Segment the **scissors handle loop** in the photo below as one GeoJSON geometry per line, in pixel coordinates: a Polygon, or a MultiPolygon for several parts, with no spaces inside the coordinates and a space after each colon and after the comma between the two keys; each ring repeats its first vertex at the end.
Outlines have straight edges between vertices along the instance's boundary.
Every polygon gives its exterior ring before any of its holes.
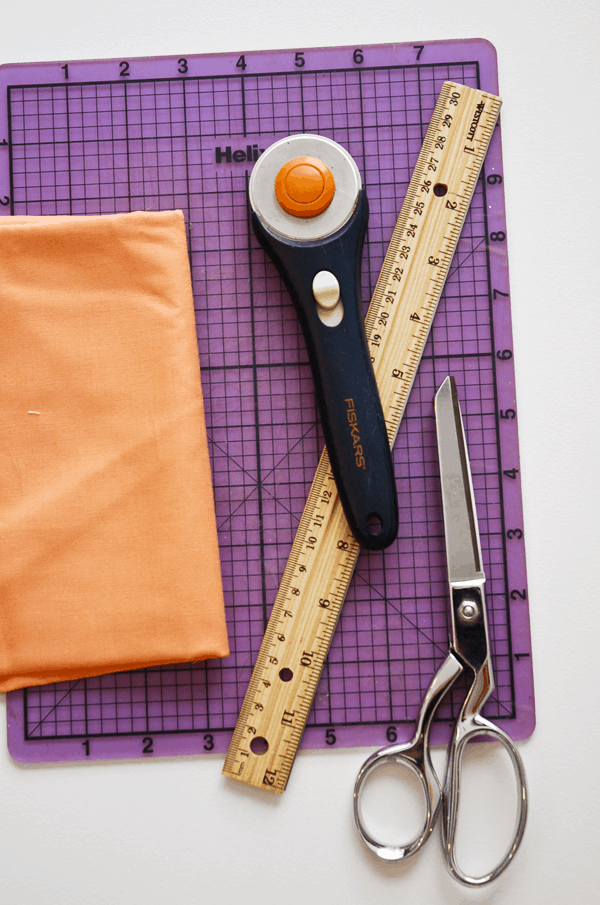
{"type": "Polygon", "coordinates": [[[363,765],[357,777],[354,795],[354,818],[360,836],[368,848],[381,859],[387,861],[399,861],[409,857],[417,852],[429,837],[437,816],[441,800],[441,787],[436,774],[429,766],[423,756],[423,749],[410,743],[410,746],[399,745],[394,748],[385,748],[371,756],[363,765]],[[364,824],[361,809],[361,802],[365,781],[378,769],[391,763],[398,764],[411,770],[419,779],[425,807],[425,821],[419,833],[406,844],[394,844],[381,842],[373,837],[364,824]]]}
{"type": "Polygon", "coordinates": [[[449,746],[445,785],[443,794],[442,835],[442,842],[448,867],[455,878],[467,886],[476,887],[482,886],[497,878],[507,867],[516,853],[524,833],[527,816],[528,803],[525,773],[521,758],[510,737],[501,729],[486,719],[477,712],[464,714],[465,707],[455,727],[453,738],[449,746]],[[456,837],[459,803],[460,777],[464,752],[468,743],[479,735],[493,738],[501,744],[509,755],[514,770],[518,792],[518,807],[515,830],[511,843],[504,857],[492,870],[480,877],[471,877],[459,867],[456,857],[456,837]]]}
{"type": "Polygon", "coordinates": [[[421,707],[413,740],[405,744],[394,745],[380,749],[368,758],[359,771],[354,788],[354,819],[359,834],[366,846],[383,861],[400,861],[416,853],[429,838],[437,817],[442,797],[441,785],[433,767],[429,751],[429,734],[434,715],[442,699],[463,669],[461,664],[451,652],[430,684],[421,707]],[[366,781],[373,772],[389,763],[395,763],[411,770],[420,780],[424,803],[425,820],[421,830],[411,841],[401,845],[393,845],[376,840],[367,829],[364,823],[361,810],[361,801],[366,781]]]}
{"type": "Polygon", "coordinates": [[[377,751],[366,760],[358,774],[354,790],[354,818],[359,835],[368,848],[381,859],[387,861],[401,861],[417,853],[429,838],[439,812],[442,808],[442,842],[448,868],[456,879],[467,886],[478,887],[487,884],[500,875],[512,860],[520,844],[525,829],[528,802],[524,768],[520,756],[511,739],[504,731],[483,717],[479,711],[493,688],[489,659],[473,676],[473,682],[461,709],[448,750],[447,765],[443,792],[431,760],[429,749],[429,736],[432,722],[440,702],[463,669],[460,660],[451,652],[429,686],[420,711],[414,738],[408,743],[389,746],[377,751]],[[508,753],[513,766],[518,788],[518,809],[516,827],[512,841],[504,857],[494,869],[480,877],[470,877],[458,865],[455,851],[462,761],[466,745],[478,736],[488,736],[498,741],[508,753]],[[374,837],[365,826],[361,810],[361,801],[366,781],[374,772],[391,763],[398,764],[413,771],[420,781],[423,796],[425,817],[422,828],[412,840],[400,845],[381,842],[374,837]]]}

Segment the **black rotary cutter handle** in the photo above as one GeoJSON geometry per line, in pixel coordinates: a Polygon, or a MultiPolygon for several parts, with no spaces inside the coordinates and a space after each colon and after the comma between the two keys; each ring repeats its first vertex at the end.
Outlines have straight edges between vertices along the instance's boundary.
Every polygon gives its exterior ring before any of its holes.
{"type": "Polygon", "coordinates": [[[251,217],[256,236],[277,267],[289,291],[297,310],[308,350],[328,453],[341,502],[352,533],[361,545],[372,550],[384,549],[394,541],[398,532],[398,506],[391,453],[384,417],[366,340],[361,301],[359,296],[361,255],[368,214],[367,198],[361,189],[354,213],[344,227],[332,236],[314,241],[300,241],[273,235],[253,210],[251,217]],[[312,285],[317,274],[325,276],[325,283],[338,283],[342,314],[338,324],[334,312],[327,323],[328,314],[317,302],[312,285]]]}

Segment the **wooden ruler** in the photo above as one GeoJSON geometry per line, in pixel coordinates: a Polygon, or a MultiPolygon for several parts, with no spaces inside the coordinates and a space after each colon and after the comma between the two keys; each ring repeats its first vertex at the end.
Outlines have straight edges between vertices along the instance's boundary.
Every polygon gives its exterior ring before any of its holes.
{"type": "MultiPolygon", "coordinates": [[[[366,319],[366,330],[391,445],[393,445],[500,109],[501,100],[493,95],[447,81],[441,91],[393,235],[366,319]]],[[[360,550],[349,530],[336,490],[327,454],[324,450],[307,500],[223,768],[227,777],[280,794],[285,788],[360,550]]]]}

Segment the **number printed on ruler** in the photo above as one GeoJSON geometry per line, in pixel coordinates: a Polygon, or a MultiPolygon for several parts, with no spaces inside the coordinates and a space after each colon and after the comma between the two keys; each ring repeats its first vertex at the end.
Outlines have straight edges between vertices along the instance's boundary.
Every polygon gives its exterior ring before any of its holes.
{"type": "MultiPolygon", "coordinates": [[[[366,319],[367,337],[391,444],[395,439],[500,109],[501,100],[493,95],[447,81],[441,91],[393,234],[366,319]]],[[[325,449],[318,466],[226,758],[223,773],[229,777],[279,794],[285,789],[332,638],[360,550],[346,523],[325,449]]]]}

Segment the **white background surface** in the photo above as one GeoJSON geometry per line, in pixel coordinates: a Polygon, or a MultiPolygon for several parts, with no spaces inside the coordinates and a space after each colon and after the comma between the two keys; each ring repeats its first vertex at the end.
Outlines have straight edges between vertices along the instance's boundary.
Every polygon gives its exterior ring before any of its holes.
{"type": "MultiPolygon", "coordinates": [[[[599,727],[596,687],[600,635],[598,494],[600,361],[598,261],[600,191],[599,154],[600,8],[596,0],[494,0],[420,0],[326,0],[233,0],[209,5],[201,0],[76,0],[2,0],[0,7],[0,62],[143,56],[380,43],[482,37],[496,45],[499,62],[508,240],[538,725],[531,739],[519,745],[528,770],[531,812],[522,849],[503,877],[483,890],[463,889],[445,872],[437,839],[405,866],[381,866],[358,844],[351,821],[351,794],[355,775],[368,750],[300,754],[285,795],[277,799],[221,778],[222,757],[27,768],[13,764],[0,735],[0,902],[4,905],[127,905],[190,902],[306,905],[310,903],[475,903],[550,905],[598,903],[599,783],[599,727]]],[[[476,812],[475,791],[487,802],[491,833],[479,822],[474,833],[480,855],[489,857],[501,834],[508,835],[508,767],[487,745],[470,754],[465,826],[471,826],[476,812]]],[[[5,700],[0,701],[0,733],[5,733],[5,700]]]]}

